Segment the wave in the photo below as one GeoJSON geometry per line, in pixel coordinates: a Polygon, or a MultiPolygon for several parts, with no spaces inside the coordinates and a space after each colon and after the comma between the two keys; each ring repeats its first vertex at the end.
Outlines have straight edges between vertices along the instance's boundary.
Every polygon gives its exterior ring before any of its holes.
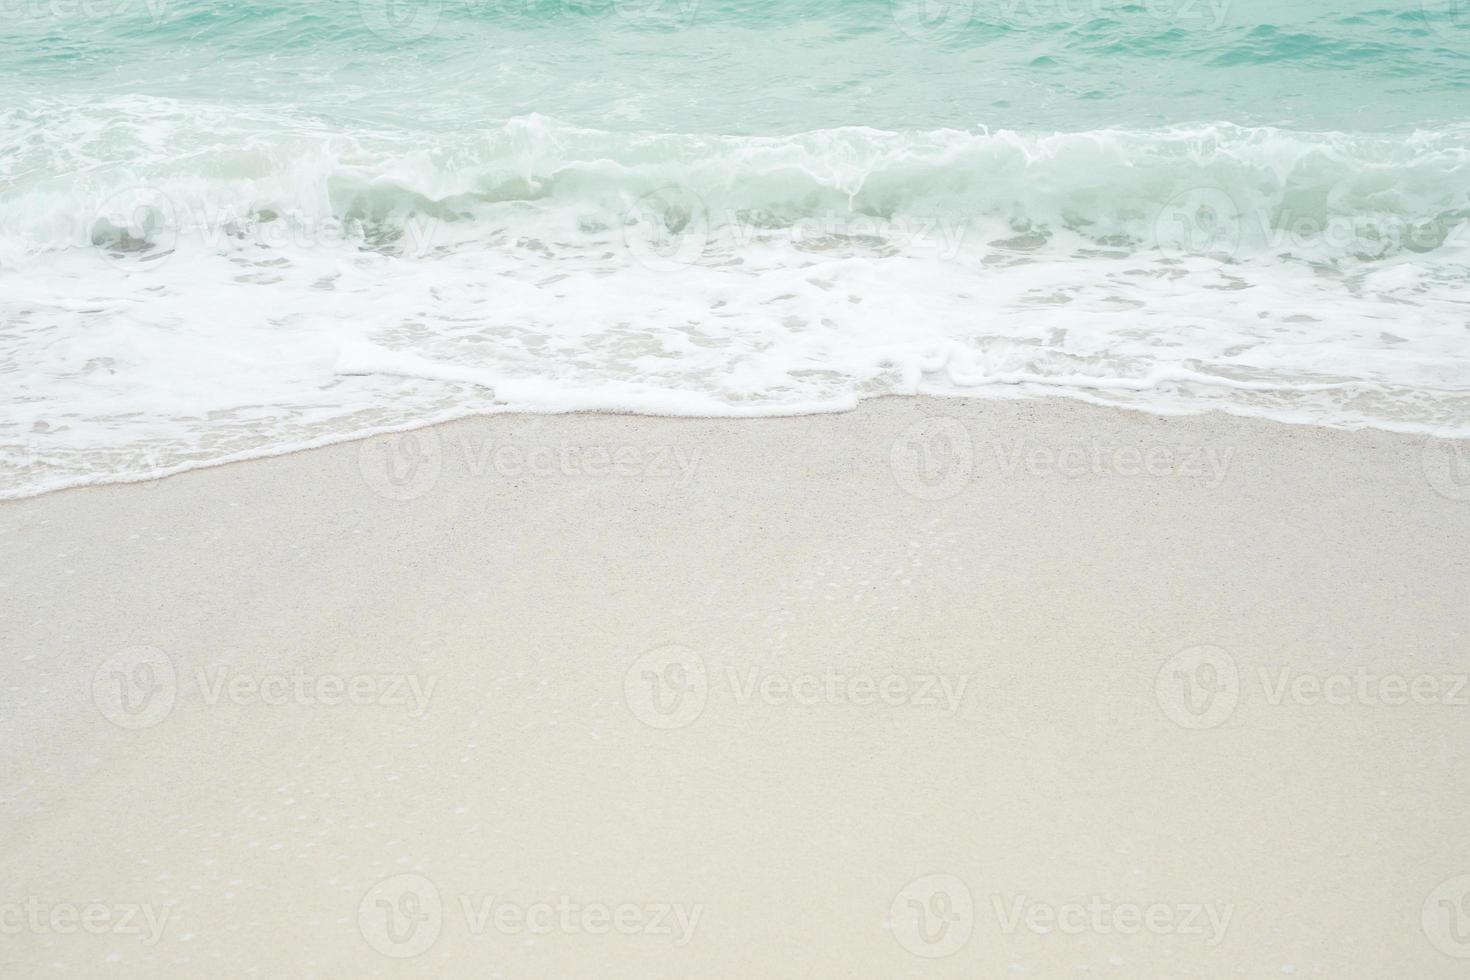
{"type": "Polygon", "coordinates": [[[899,219],[941,219],[984,241],[1025,236],[1033,248],[1222,249],[1234,258],[1288,254],[1308,260],[1375,259],[1461,246],[1470,210],[1470,127],[1451,127],[1398,136],[1298,132],[1215,123],[1155,130],[1109,130],[1051,134],[946,130],[902,133],[850,127],[772,138],[610,132],[573,127],[536,115],[512,119],[496,130],[432,140],[406,131],[337,132],[313,119],[136,99],[96,108],[80,124],[75,107],[64,104],[0,113],[0,128],[16,134],[21,151],[4,162],[0,261],[13,265],[49,250],[117,244],[145,248],[195,232],[234,235],[275,222],[284,236],[328,229],[375,249],[424,224],[449,225],[452,239],[477,223],[503,228],[509,222],[564,238],[620,225],[651,211],[670,228],[693,221],[723,234],[761,234],[836,216],[840,225],[877,228],[899,219]]]}
{"type": "Polygon", "coordinates": [[[392,127],[335,128],[313,114],[133,97],[80,106],[57,98],[0,114],[18,150],[0,158],[0,365],[15,398],[0,428],[0,496],[159,474],[482,412],[583,410],[741,416],[846,410],[864,398],[896,394],[1069,397],[1160,412],[1221,411],[1315,424],[1469,436],[1470,129],[1447,127],[1394,136],[1207,124],[1065,133],[835,128],[776,138],[594,130],[530,114],[483,131],[439,136],[392,127]]]}

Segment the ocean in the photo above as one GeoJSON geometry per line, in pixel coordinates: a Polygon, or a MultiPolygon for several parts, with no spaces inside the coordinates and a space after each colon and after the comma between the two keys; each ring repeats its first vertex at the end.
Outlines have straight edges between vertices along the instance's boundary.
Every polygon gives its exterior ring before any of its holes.
{"type": "Polygon", "coordinates": [[[748,416],[843,411],[873,396],[1068,397],[1165,413],[1221,411],[1296,423],[1470,436],[1470,0],[780,0],[214,0],[0,0],[0,368],[8,407],[0,421],[0,497],[153,476],[485,412],[598,410],[665,415],[748,416]]]}

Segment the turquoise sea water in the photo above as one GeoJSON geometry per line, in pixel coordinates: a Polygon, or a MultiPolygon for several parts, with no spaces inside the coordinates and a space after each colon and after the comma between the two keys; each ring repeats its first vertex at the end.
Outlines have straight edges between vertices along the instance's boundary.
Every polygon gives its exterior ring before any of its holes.
{"type": "Polygon", "coordinates": [[[835,410],[877,394],[1066,395],[1168,411],[1218,409],[1294,421],[1464,433],[1470,422],[1470,1],[1325,2],[1298,0],[760,0],[302,0],[293,4],[191,0],[0,0],[0,366],[15,404],[0,428],[0,469],[7,494],[161,472],[473,412],[585,408],[726,415],[835,410]]]}
{"type": "Polygon", "coordinates": [[[1219,121],[1307,130],[1394,131],[1463,122],[1470,97],[1470,7],[1456,1],[1194,0],[741,0],[305,0],[293,4],[196,0],[4,0],[9,38],[0,76],[15,108],[33,99],[144,95],[227,106],[290,107],[336,126],[380,125],[433,134],[496,126],[533,112],[579,126],[614,130],[775,136],[846,125],[901,131],[977,127],[1073,131],[1219,121]]]}

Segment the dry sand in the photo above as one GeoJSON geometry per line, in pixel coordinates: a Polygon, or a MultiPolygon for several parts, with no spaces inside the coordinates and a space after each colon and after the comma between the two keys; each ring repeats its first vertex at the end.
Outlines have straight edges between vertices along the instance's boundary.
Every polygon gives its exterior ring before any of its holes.
{"type": "Polygon", "coordinates": [[[1298,977],[1447,980],[1470,972],[1470,584],[1470,486],[1460,445],[1386,433],[1325,431],[1217,416],[1165,419],[1065,402],[878,400],[842,416],[751,421],[501,416],[136,484],[76,490],[0,505],[0,741],[0,976],[214,977],[1298,977]]]}

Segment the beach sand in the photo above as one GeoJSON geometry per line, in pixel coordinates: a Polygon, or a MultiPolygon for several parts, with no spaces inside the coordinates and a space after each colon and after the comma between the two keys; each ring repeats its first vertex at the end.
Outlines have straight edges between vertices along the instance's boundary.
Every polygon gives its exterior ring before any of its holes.
{"type": "Polygon", "coordinates": [[[502,415],[135,484],[72,490],[0,505],[3,659],[0,675],[0,975],[131,977],[1189,977],[1460,978],[1470,969],[1470,689],[1470,489],[1447,441],[1211,416],[1163,418],[1063,401],[880,399],[844,415],[762,420],[502,415]]]}

